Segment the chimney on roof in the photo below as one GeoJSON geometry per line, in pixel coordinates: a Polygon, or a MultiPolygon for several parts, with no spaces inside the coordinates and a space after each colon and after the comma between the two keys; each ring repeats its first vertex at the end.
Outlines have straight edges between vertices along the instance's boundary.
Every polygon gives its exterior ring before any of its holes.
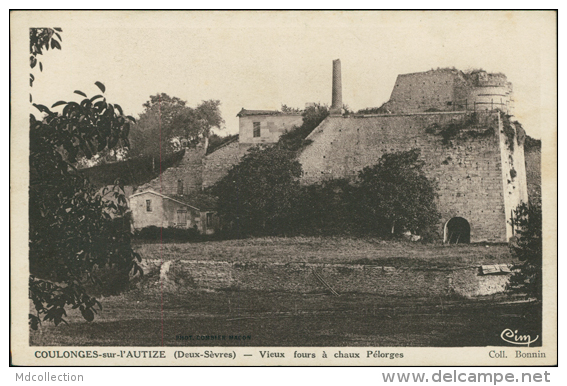
{"type": "Polygon", "coordinates": [[[343,105],[342,98],[341,70],[341,64],[340,59],[333,60],[333,67],[332,90],[332,104],[330,110],[330,115],[342,115],[342,109],[343,105]]]}

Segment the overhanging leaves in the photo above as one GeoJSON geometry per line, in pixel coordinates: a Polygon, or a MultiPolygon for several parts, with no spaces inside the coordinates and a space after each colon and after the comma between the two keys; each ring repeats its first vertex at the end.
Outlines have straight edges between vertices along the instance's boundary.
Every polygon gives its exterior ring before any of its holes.
{"type": "Polygon", "coordinates": [[[105,92],[105,88],[104,84],[100,83],[102,82],[97,81],[96,83],[95,81],[95,85],[104,93],[105,92]]]}

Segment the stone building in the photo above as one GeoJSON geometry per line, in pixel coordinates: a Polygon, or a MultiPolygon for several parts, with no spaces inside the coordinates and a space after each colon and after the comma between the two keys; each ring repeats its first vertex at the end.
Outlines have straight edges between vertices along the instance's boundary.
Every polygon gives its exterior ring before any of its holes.
{"type": "MultiPolygon", "coordinates": [[[[374,165],[384,153],[420,149],[428,176],[439,183],[438,207],[442,215],[440,230],[445,242],[505,242],[515,233],[511,220],[513,209],[522,202],[528,202],[523,142],[525,137],[523,129],[508,116],[512,106],[511,86],[504,75],[481,72],[466,74],[456,70],[435,70],[399,76],[389,101],[385,104],[388,114],[343,116],[337,109],[306,137],[310,143],[298,157],[303,169],[302,183],[310,184],[333,178],[354,178],[364,167],[374,165]]],[[[333,84],[333,105],[343,105],[336,90],[340,85],[333,84]]],[[[338,78],[334,69],[333,80],[338,78]]]]}
{"type": "Polygon", "coordinates": [[[205,206],[196,207],[185,201],[183,197],[170,197],[152,190],[146,190],[132,194],[129,198],[129,202],[132,213],[133,225],[134,229],[140,229],[151,226],[161,227],[165,228],[172,227],[187,229],[193,228],[197,230],[202,234],[213,234],[218,224],[218,219],[215,212],[205,206]]]}
{"type": "Polygon", "coordinates": [[[228,172],[230,168],[239,162],[241,158],[252,145],[276,143],[282,133],[302,124],[302,114],[267,110],[248,110],[242,109],[239,113],[239,136],[208,153],[204,142],[193,148],[186,148],[185,153],[179,163],[168,168],[156,178],[138,187],[135,193],[130,196],[130,203],[133,214],[134,229],[139,229],[152,225],[157,226],[189,228],[195,226],[203,233],[210,234],[219,223],[212,207],[204,207],[198,197],[202,189],[213,185],[228,172]],[[147,201],[155,209],[147,210],[147,201]]]}
{"type": "Polygon", "coordinates": [[[168,168],[157,177],[145,184],[140,186],[135,190],[138,192],[149,190],[158,191],[167,196],[185,196],[195,192],[199,192],[202,188],[203,166],[203,160],[206,150],[204,141],[193,148],[185,148],[183,158],[176,164],[168,168]]]}
{"type": "MultiPolygon", "coordinates": [[[[329,116],[307,136],[308,143],[297,157],[303,168],[302,184],[311,184],[334,178],[354,178],[363,167],[375,165],[382,154],[419,148],[428,176],[438,182],[439,190],[438,207],[442,216],[438,229],[445,242],[504,242],[514,235],[513,212],[517,205],[528,200],[524,146],[525,132],[512,118],[513,106],[512,86],[504,74],[491,74],[481,70],[467,73],[453,69],[440,69],[417,73],[399,75],[389,100],[380,110],[387,113],[365,115],[357,114],[345,115],[343,109],[340,59],[333,62],[332,103],[329,116]]],[[[242,109],[239,113],[239,135],[207,155],[204,147],[187,152],[179,166],[168,169],[161,177],[141,188],[157,190],[157,184],[161,184],[164,194],[182,196],[211,186],[226,174],[231,167],[236,164],[251,146],[277,142],[282,133],[303,123],[301,114],[285,114],[279,111],[242,109]]]]}
{"type": "Polygon", "coordinates": [[[409,113],[445,111],[492,111],[496,109],[512,114],[513,110],[512,86],[504,74],[490,74],[483,70],[479,70],[467,73],[454,69],[439,69],[425,72],[402,74],[398,76],[389,101],[383,106],[391,113],[409,113]]]}
{"type": "Polygon", "coordinates": [[[211,186],[224,176],[232,166],[238,163],[240,159],[247,151],[250,147],[262,144],[276,143],[282,134],[296,126],[301,126],[302,122],[302,115],[299,113],[284,113],[280,111],[266,110],[247,110],[243,108],[237,115],[239,118],[239,136],[234,140],[225,144],[206,156],[203,161],[203,169],[202,184],[203,188],[211,186]]]}

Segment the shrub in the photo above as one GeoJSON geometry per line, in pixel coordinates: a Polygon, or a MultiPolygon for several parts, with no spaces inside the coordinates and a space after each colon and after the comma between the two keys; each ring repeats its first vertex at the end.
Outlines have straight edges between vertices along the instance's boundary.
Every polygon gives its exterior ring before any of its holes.
{"type": "Polygon", "coordinates": [[[374,166],[364,168],[358,175],[358,185],[354,191],[356,214],[361,225],[366,231],[380,235],[397,234],[408,231],[418,235],[429,233],[432,227],[437,224],[440,216],[436,205],[437,191],[437,185],[426,177],[424,170],[424,163],[420,159],[420,150],[414,149],[409,151],[384,154],[374,166]]]}
{"type": "Polygon", "coordinates": [[[188,241],[193,241],[198,240],[202,237],[199,232],[196,228],[190,228],[186,229],[173,227],[163,228],[155,226],[148,226],[136,232],[136,237],[140,239],[147,240],[165,240],[188,241]]]}
{"type": "Polygon", "coordinates": [[[297,227],[297,231],[304,235],[308,234],[313,235],[340,235],[357,233],[361,230],[356,227],[356,220],[353,215],[353,204],[351,199],[355,187],[349,183],[348,179],[335,179],[322,182],[318,184],[303,186],[297,201],[298,215],[296,219],[297,227]]]}
{"type": "Polygon", "coordinates": [[[515,228],[515,236],[511,238],[509,245],[512,256],[518,259],[518,263],[514,265],[513,269],[518,270],[512,275],[508,287],[512,292],[525,294],[527,298],[535,298],[541,300],[542,290],[542,215],[540,206],[523,203],[516,208],[514,212],[514,218],[511,220],[515,228]]]}
{"type": "Polygon", "coordinates": [[[232,167],[226,175],[212,187],[211,192],[218,197],[218,212],[224,225],[224,230],[237,236],[275,234],[285,233],[291,231],[295,225],[293,219],[297,217],[297,208],[296,201],[300,191],[298,179],[301,174],[301,166],[295,158],[295,153],[277,146],[271,146],[266,148],[254,147],[243,157],[240,163],[232,167]]]}

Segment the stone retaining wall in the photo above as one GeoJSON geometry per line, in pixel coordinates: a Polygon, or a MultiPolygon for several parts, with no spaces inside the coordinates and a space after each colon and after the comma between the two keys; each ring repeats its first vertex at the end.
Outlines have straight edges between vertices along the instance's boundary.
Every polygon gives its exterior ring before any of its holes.
{"type": "Polygon", "coordinates": [[[494,294],[504,291],[509,275],[481,275],[478,267],[471,267],[448,269],[421,269],[342,264],[280,263],[254,263],[184,260],[166,261],[162,267],[159,260],[144,260],[145,272],[160,272],[160,279],[165,282],[164,288],[169,291],[182,290],[175,285],[197,290],[221,290],[284,291],[300,293],[325,292],[331,291],[317,276],[321,278],[337,293],[365,293],[388,296],[436,297],[456,294],[469,297],[494,294]]]}

